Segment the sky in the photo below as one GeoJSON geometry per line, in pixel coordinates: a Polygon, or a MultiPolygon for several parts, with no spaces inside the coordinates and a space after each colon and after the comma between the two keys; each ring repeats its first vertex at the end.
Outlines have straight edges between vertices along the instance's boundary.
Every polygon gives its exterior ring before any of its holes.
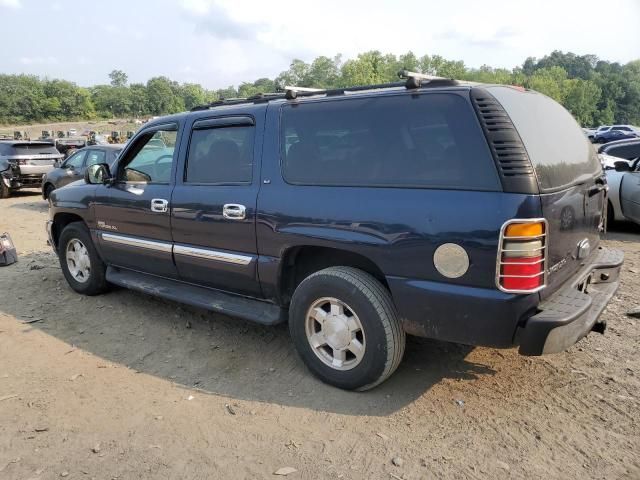
{"type": "Polygon", "coordinates": [[[640,58],[640,0],[477,0],[432,1],[324,0],[320,2],[294,1],[212,0],[114,0],[95,2],[76,0],[0,0],[0,73],[23,73],[69,80],[83,86],[108,83],[108,72],[119,68],[128,74],[130,82],[145,82],[151,77],[164,75],[176,81],[199,83],[208,88],[220,88],[264,77],[274,78],[296,58],[309,62],[319,55],[332,57],[341,53],[343,61],[369,49],[400,55],[410,50],[419,56],[437,54],[473,67],[486,65],[509,68],[522,64],[528,56],[541,57],[556,49],[581,54],[594,54],[603,59],[623,63],[640,58]]]}

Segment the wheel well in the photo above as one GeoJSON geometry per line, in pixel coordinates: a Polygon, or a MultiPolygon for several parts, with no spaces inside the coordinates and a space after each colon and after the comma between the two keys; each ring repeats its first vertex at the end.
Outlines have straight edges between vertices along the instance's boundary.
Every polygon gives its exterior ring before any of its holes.
{"type": "Polygon", "coordinates": [[[50,186],[55,188],[53,184],[51,182],[47,182],[43,185],[42,189],[44,194],[46,195],[45,198],[46,199],[48,198],[47,191],[47,187],[50,186]]]}
{"type": "Polygon", "coordinates": [[[68,213],[59,213],[54,216],[52,227],[52,237],[55,244],[55,248],[57,249],[59,241],[60,234],[68,224],[75,222],[85,222],[79,215],[68,213]]]}
{"type": "Polygon", "coordinates": [[[297,286],[307,277],[313,273],[332,266],[348,266],[360,269],[370,274],[382,283],[385,288],[389,290],[385,275],[375,263],[363,255],[344,250],[325,247],[305,246],[291,248],[285,252],[282,261],[279,292],[281,300],[284,304],[288,304],[297,286]]]}

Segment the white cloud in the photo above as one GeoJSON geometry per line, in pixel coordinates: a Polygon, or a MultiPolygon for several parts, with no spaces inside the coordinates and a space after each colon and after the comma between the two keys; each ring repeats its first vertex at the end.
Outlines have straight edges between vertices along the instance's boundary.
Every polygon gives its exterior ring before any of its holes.
{"type": "Polygon", "coordinates": [[[21,7],[21,0],[0,0],[0,7],[3,7],[12,8],[16,9],[21,7]]]}

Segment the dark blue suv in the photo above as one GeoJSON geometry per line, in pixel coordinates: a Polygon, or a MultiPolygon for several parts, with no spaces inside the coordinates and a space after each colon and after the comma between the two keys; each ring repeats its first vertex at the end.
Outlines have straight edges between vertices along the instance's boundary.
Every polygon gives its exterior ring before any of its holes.
{"type": "Polygon", "coordinates": [[[67,281],[76,292],[94,296],[114,284],[264,324],[287,322],[299,356],[317,377],[340,388],[364,390],[381,383],[400,365],[407,334],[469,344],[505,348],[516,346],[526,355],[560,352],[593,330],[603,332],[605,325],[597,320],[617,288],[622,253],[599,247],[599,235],[606,222],[606,181],[595,151],[570,114],[556,102],[538,93],[508,86],[473,85],[409,74],[406,82],[323,91],[288,90],[284,93],[218,102],[181,114],[160,118],[142,128],[129,143],[114,166],[92,165],[82,180],[52,193],[48,232],[67,281]]]}

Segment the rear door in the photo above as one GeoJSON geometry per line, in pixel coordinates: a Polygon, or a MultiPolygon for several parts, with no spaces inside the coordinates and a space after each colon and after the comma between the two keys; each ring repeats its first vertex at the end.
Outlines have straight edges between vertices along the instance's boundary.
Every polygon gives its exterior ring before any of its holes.
{"type": "Polygon", "coordinates": [[[250,296],[261,297],[261,291],[257,275],[257,255],[255,225],[257,194],[260,186],[258,170],[264,126],[264,106],[246,108],[247,113],[199,119],[193,123],[179,167],[176,184],[172,200],[172,231],[174,243],[174,256],[180,279],[188,282],[250,296]]]}
{"type": "Polygon", "coordinates": [[[625,174],[622,178],[620,196],[623,215],[628,219],[640,224],[640,160],[636,160],[633,171],[625,174]]]}
{"type": "Polygon", "coordinates": [[[542,296],[547,296],[579,269],[584,258],[594,251],[598,244],[603,225],[606,202],[606,179],[595,151],[570,113],[549,97],[533,91],[522,91],[508,87],[492,87],[488,89],[504,107],[516,127],[533,165],[539,188],[542,212],[549,224],[547,244],[548,252],[548,287],[541,292],[542,296]]]}
{"type": "Polygon", "coordinates": [[[139,134],[123,154],[114,172],[115,182],[112,186],[99,186],[96,195],[95,214],[99,240],[102,254],[107,263],[147,273],[168,277],[177,277],[172,255],[172,241],[170,223],[170,204],[173,185],[178,127],[175,123],[150,127],[139,134]]]}

